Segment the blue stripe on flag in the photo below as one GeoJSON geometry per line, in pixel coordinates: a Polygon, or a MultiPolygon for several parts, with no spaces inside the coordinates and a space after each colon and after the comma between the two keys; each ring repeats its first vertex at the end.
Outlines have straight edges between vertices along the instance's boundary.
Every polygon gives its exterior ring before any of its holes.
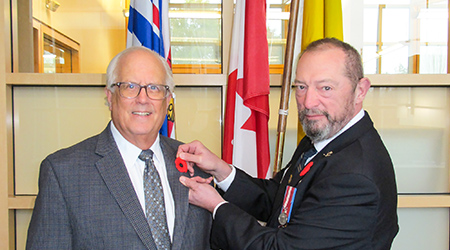
{"type": "MultiPolygon", "coordinates": [[[[150,21],[143,16],[135,9],[130,6],[130,12],[129,20],[128,29],[131,33],[135,35],[142,45],[155,51],[165,58],[164,51],[164,45],[160,29],[158,32],[160,33],[159,35],[154,31],[150,21]]],[[[161,24],[161,15],[159,18],[161,24]]]]}
{"type": "Polygon", "coordinates": [[[165,136],[169,136],[168,133],[168,119],[167,114],[165,118],[165,119],[161,128],[159,132],[160,134],[165,136]]]}

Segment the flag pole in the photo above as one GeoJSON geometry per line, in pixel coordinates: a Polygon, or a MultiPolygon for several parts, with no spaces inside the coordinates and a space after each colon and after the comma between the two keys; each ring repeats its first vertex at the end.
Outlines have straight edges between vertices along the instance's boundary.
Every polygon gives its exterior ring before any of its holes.
{"type": "Polygon", "coordinates": [[[282,86],[279,111],[277,133],[277,140],[275,156],[274,169],[274,175],[281,170],[282,159],[284,147],[285,136],[286,126],[289,104],[289,100],[291,81],[293,60],[295,44],[295,40],[298,20],[299,0],[292,0],[290,8],[290,17],[288,25],[288,29],[286,45],[284,67],[282,82],[282,86]]]}

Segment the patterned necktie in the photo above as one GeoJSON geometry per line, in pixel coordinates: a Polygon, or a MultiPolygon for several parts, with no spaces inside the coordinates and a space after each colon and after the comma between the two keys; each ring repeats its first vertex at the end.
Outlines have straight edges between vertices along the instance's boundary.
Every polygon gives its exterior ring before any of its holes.
{"type": "Polygon", "coordinates": [[[146,217],[152,231],[153,238],[158,250],[169,249],[171,248],[171,244],[168,230],[163,190],[159,174],[154,164],[153,157],[153,151],[149,149],[141,152],[138,158],[145,162],[146,167],[145,168],[143,179],[144,186],[145,204],[146,217]]]}

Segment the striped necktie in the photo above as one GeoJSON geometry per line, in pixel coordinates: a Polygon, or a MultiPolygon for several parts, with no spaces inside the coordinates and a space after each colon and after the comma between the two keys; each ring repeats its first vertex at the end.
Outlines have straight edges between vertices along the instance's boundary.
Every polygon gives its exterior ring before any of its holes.
{"type": "Polygon", "coordinates": [[[307,159],[308,159],[317,153],[317,151],[313,145],[312,148],[303,153],[302,153],[299,166],[298,166],[300,170],[305,166],[307,159]]]}

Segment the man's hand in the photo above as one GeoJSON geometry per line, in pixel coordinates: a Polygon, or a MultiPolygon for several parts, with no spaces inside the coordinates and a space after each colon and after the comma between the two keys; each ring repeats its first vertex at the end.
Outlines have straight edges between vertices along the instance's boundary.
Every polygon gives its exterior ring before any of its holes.
{"type": "Polygon", "coordinates": [[[194,141],[187,144],[180,145],[177,152],[177,156],[184,160],[188,162],[188,169],[192,177],[194,172],[193,168],[193,164],[195,164],[204,171],[214,176],[218,182],[223,180],[231,173],[231,169],[229,165],[214,154],[208,149],[199,141],[194,141]]]}
{"type": "Polygon", "coordinates": [[[212,177],[205,179],[198,176],[192,178],[188,178],[182,175],[179,179],[181,183],[185,186],[189,188],[189,202],[194,205],[204,208],[212,213],[218,204],[224,201],[224,200],[216,190],[209,184],[212,180],[212,177]]]}

